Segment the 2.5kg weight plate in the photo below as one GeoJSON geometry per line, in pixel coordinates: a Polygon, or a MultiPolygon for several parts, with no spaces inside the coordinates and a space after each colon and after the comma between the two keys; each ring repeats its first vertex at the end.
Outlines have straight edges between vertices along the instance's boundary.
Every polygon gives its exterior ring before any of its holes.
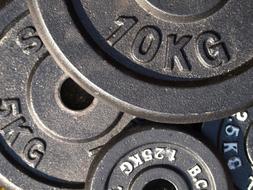
{"type": "Polygon", "coordinates": [[[65,1],[61,0],[55,0],[53,4],[50,0],[28,0],[32,16],[39,33],[58,64],[84,88],[97,97],[102,98],[116,105],[121,109],[143,118],[163,122],[187,123],[216,119],[236,112],[252,104],[253,90],[252,74],[253,40],[252,34],[253,0],[211,0],[207,1],[199,0],[176,1],[164,0],[160,1],[154,0],[104,0],[100,1],[82,0],[65,1]]]}
{"type": "Polygon", "coordinates": [[[204,123],[202,129],[203,134],[222,154],[226,162],[230,172],[232,176],[233,181],[237,188],[241,190],[253,190],[253,171],[252,167],[253,163],[253,142],[253,130],[252,126],[253,118],[253,107],[244,112],[238,113],[222,120],[215,121],[204,123]]]}

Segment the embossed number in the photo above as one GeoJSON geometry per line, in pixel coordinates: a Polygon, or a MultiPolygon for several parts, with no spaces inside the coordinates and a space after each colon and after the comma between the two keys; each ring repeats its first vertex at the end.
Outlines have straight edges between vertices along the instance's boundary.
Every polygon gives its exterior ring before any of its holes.
{"type": "Polygon", "coordinates": [[[162,36],[160,30],[154,27],[150,26],[149,26],[141,29],[137,35],[133,43],[132,49],[132,53],[133,57],[139,61],[144,63],[149,62],[155,57],[160,47],[162,39],[162,36]]]}
{"type": "Polygon", "coordinates": [[[22,50],[25,54],[29,55],[33,54],[37,52],[42,48],[43,44],[41,40],[37,34],[36,30],[33,26],[29,26],[21,30],[18,34],[17,39],[17,43],[22,50]]]}

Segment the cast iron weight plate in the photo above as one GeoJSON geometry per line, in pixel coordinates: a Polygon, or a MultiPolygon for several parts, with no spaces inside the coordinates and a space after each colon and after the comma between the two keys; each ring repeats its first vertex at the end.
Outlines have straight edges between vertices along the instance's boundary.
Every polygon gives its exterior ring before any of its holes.
{"type": "Polygon", "coordinates": [[[227,164],[226,164],[232,176],[233,181],[238,190],[253,190],[253,171],[252,167],[253,163],[253,130],[252,126],[253,118],[253,108],[251,108],[246,111],[238,113],[222,120],[220,120],[209,122],[203,124],[202,131],[204,136],[209,139],[209,142],[213,144],[222,154],[227,164]]]}
{"type": "Polygon", "coordinates": [[[71,1],[57,0],[33,0],[27,0],[32,16],[39,33],[58,64],[68,74],[85,89],[95,96],[111,102],[123,110],[139,117],[162,122],[187,123],[211,120],[227,116],[249,106],[252,102],[253,93],[252,89],[253,83],[252,77],[253,37],[252,37],[253,0],[211,0],[207,1],[199,0],[168,1],[142,0],[102,0],[98,1],[86,0],[75,0],[71,1]],[[104,53],[97,53],[100,48],[104,53]]]}
{"type": "Polygon", "coordinates": [[[0,1],[0,10],[2,8],[10,2],[12,0],[4,0],[0,1]]]}
{"type": "MultiPolygon", "coordinates": [[[[204,190],[231,190],[227,178],[226,174],[221,163],[215,156],[213,152],[205,145],[190,135],[179,131],[170,129],[154,128],[148,128],[152,126],[146,126],[145,130],[125,134],[111,141],[102,152],[99,153],[93,163],[88,175],[87,186],[88,190],[137,190],[165,189],[176,190],[195,190],[199,189],[204,190]]],[[[158,127],[157,124],[152,127],[158,127]]]]}
{"type": "Polygon", "coordinates": [[[16,0],[10,3],[0,10],[0,148],[1,152],[0,157],[0,184],[6,186],[15,185],[17,189],[33,190],[38,189],[83,189],[88,169],[97,151],[110,139],[121,131],[128,123],[131,119],[131,116],[126,115],[106,104],[99,101],[88,94],[79,87],[60,70],[49,55],[38,35],[28,13],[25,1],[16,0]]]}

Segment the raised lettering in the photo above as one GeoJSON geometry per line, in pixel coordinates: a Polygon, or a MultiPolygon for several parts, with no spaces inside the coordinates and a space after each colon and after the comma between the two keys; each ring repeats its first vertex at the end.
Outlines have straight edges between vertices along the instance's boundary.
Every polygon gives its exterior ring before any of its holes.
{"type": "Polygon", "coordinates": [[[46,149],[46,144],[42,139],[36,138],[34,138],[30,140],[25,147],[23,153],[25,157],[25,158],[28,162],[29,165],[36,168],[38,166],[42,159],[45,153],[46,149]]]}
{"type": "Polygon", "coordinates": [[[230,58],[226,44],[222,41],[220,36],[215,32],[205,32],[200,35],[197,41],[197,47],[198,57],[200,61],[204,66],[214,68],[226,63],[229,62],[230,58]]]}
{"type": "Polygon", "coordinates": [[[248,113],[246,112],[239,112],[233,115],[238,121],[240,121],[245,122],[248,118],[248,113]]]}
{"type": "Polygon", "coordinates": [[[161,44],[162,36],[160,30],[154,27],[150,26],[149,26],[141,29],[137,35],[133,43],[132,50],[132,54],[135,59],[140,62],[145,63],[150,62],[156,55],[159,49],[161,44]]]}
{"type": "Polygon", "coordinates": [[[195,184],[196,188],[199,189],[203,189],[208,188],[208,182],[207,181],[202,179],[203,180],[198,180],[195,184]]]}
{"type": "Polygon", "coordinates": [[[145,162],[147,162],[153,160],[153,153],[151,149],[147,149],[143,151],[142,152],[142,156],[145,162]]]}
{"type": "Polygon", "coordinates": [[[154,153],[155,151],[154,155],[155,159],[161,160],[165,158],[164,157],[165,149],[163,148],[155,148],[155,149],[154,153]]]}
{"type": "Polygon", "coordinates": [[[20,134],[27,135],[31,134],[32,133],[32,129],[28,126],[26,125],[26,121],[24,117],[22,117],[14,121],[6,126],[2,128],[1,129],[1,133],[5,139],[10,145],[11,146],[13,146],[16,141],[20,135],[20,134]]]}
{"type": "Polygon", "coordinates": [[[209,184],[207,180],[203,179],[198,179],[198,177],[197,176],[202,173],[202,170],[200,166],[197,165],[192,168],[188,170],[188,172],[190,175],[191,176],[196,188],[199,189],[204,190],[204,189],[208,188],[208,184],[209,184]]]}
{"type": "Polygon", "coordinates": [[[192,36],[183,36],[179,38],[177,38],[179,37],[175,34],[167,36],[167,40],[166,63],[165,62],[164,70],[174,70],[176,66],[177,67],[179,71],[186,71],[184,70],[190,71],[191,69],[191,63],[190,65],[187,55],[186,51],[185,53],[185,48],[192,38],[192,36]]]}
{"type": "Polygon", "coordinates": [[[36,30],[33,26],[29,26],[21,30],[18,34],[17,41],[16,41],[18,46],[20,47],[25,54],[30,55],[37,52],[42,48],[43,44],[41,40],[37,34],[36,30]]]}
{"type": "Polygon", "coordinates": [[[176,160],[175,156],[176,156],[177,151],[175,150],[170,149],[166,149],[166,155],[169,161],[171,161],[171,162],[176,160]]]}
{"type": "Polygon", "coordinates": [[[249,179],[250,182],[249,183],[247,190],[252,190],[253,188],[253,179],[252,175],[249,179]]]}
{"type": "Polygon", "coordinates": [[[236,157],[233,157],[229,159],[228,162],[228,166],[230,170],[234,170],[242,166],[242,162],[240,158],[236,157]]]}
{"type": "Polygon", "coordinates": [[[111,188],[111,190],[123,190],[123,187],[122,186],[119,186],[111,188]]]}
{"type": "Polygon", "coordinates": [[[135,26],[138,21],[137,18],[134,17],[122,16],[115,21],[116,27],[116,28],[112,34],[108,37],[107,42],[112,46],[113,46],[119,41],[135,26]]]}
{"type": "Polygon", "coordinates": [[[202,171],[202,169],[197,165],[192,168],[188,170],[188,174],[189,173],[191,177],[196,178],[198,174],[200,174],[202,171]]]}
{"type": "Polygon", "coordinates": [[[10,115],[16,116],[21,113],[20,107],[20,103],[18,99],[11,99],[1,100],[0,98],[0,118],[7,117],[10,115]]]}
{"type": "Polygon", "coordinates": [[[233,151],[237,153],[238,153],[238,144],[236,143],[224,143],[224,153],[231,152],[229,151],[233,151]]]}
{"type": "Polygon", "coordinates": [[[120,167],[121,171],[128,176],[132,173],[134,168],[132,164],[129,162],[125,162],[121,164],[120,167]]]}
{"type": "Polygon", "coordinates": [[[143,164],[143,162],[139,155],[140,154],[135,154],[134,156],[130,156],[129,159],[129,160],[133,162],[134,166],[134,168],[136,168],[141,165],[143,164]]]}
{"type": "Polygon", "coordinates": [[[228,125],[227,127],[226,125],[225,131],[227,136],[233,136],[238,137],[239,135],[240,129],[239,128],[232,125],[228,125]]]}

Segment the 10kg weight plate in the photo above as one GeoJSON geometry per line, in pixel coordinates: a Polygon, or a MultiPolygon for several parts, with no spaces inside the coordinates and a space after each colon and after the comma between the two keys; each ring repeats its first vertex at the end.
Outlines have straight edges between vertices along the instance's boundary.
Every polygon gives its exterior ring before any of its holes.
{"type": "Polygon", "coordinates": [[[62,0],[55,0],[53,4],[48,0],[28,0],[32,16],[39,33],[58,64],[84,88],[94,95],[110,102],[124,110],[140,117],[161,122],[188,123],[216,119],[233,113],[252,104],[253,93],[252,88],[253,28],[252,21],[253,11],[252,13],[253,2],[249,0],[238,1],[234,0],[186,1],[126,0],[104,0],[100,1],[82,0],[75,0],[66,2],[62,0]]]}

